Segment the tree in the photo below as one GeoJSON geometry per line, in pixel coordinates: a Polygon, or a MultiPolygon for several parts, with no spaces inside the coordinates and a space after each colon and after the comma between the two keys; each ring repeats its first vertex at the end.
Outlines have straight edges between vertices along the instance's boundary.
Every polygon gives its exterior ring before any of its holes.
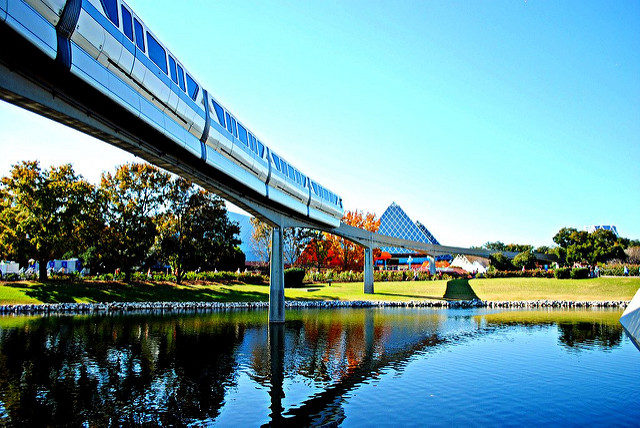
{"type": "Polygon", "coordinates": [[[562,228],[553,238],[555,243],[559,245],[558,255],[565,255],[566,263],[575,263],[586,262],[593,264],[600,262],[605,262],[615,259],[624,259],[625,255],[624,250],[626,245],[632,241],[625,238],[619,238],[611,230],[598,229],[593,232],[580,231],[574,228],[562,228]]]}
{"type": "Polygon", "coordinates": [[[535,249],[536,252],[542,254],[550,254],[551,248],[543,245],[544,246],[540,246],[535,249]]]}
{"type": "Polygon", "coordinates": [[[536,264],[536,258],[530,250],[521,252],[515,256],[512,262],[514,267],[521,269],[523,268],[528,269],[535,268],[536,264]]]}
{"type": "Polygon", "coordinates": [[[506,251],[506,247],[504,243],[499,241],[495,241],[497,242],[488,242],[483,245],[483,247],[489,250],[500,251],[500,252],[505,251],[506,251]]]}
{"type": "MultiPolygon", "coordinates": [[[[364,266],[364,248],[350,241],[335,235],[326,234],[326,238],[331,242],[331,248],[335,251],[335,255],[337,259],[337,266],[342,270],[362,270],[364,266]]],[[[374,213],[366,213],[357,210],[355,211],[346,211],[341,221],[346,224],[373,232],[377,232],[380,225],[380,219],[377,218],[374,213]]]]}
{"type": "Polygon", "coordinates": [[[595,264],[599,262],[605,263],[610,260],[614,259],[618,259],[622,260],[626,258],[623,246],[618,242],[618,238],[611,230],[597,229],[589,235],[590,241],[592,248],[590,256],[588,260],[591,264],[595,264]]]}
{"type": "Polygon", "coordinates": [[[176,178],[169,184],[167,194],[167,211],[158,217],[159,233],[156,245],[158,254],[170,264],[179,284],[185,271],[198,269],[211,270],[218,268],[225,270],[233,270],[243,266],[245,262],[244,254],[237,247],[240,241],[237,237],[240,231],[237,223],[229,221],[224,203],[221,199],[212,193],[202,189],[181,178],[176,178]]]}
{"type": "MultiPolygon", "coordinates": [[[[311,239],[307,229],[301,228],[285,228],[283,231],[283,249],[284,263],[290,265],[296,264],[311,239]]],[[[268,263],[270,259],[272,229],[269,225],[253,216],[250,221],[253,227],[251,239],[251,246],[253,250],[258,256],[262,263],[268,263]]]]}
{"type": "Polygon", "coordinates": [[[504,252],[513,252],[520,253],[518,252],[528,251],[533,249],[533,245],[523,244],[504,244],[503,242],[497,241],[495,242],[488,242],[483,245],[484,248],[490,250],[504,252]]]}
{"type": "Polygon", "coordinates": [[[501,252],[497,252],[490,255],[490,264],[497,270],[511,270],[513,267],[513,265],[507,257],[501,252]]]}
{"type": "MultiPolygon", "coordinates": [[[[318,268],[331,267],[343,270],[358,270],[363,268],[364,262],[364,249],[352,242],[328,233],[313,231],[307,231],[308,240],[305,249],[300,259],[302,265],[314,265],[318,268]]],[[[359,211],[347,211],[341,221],[349,225],[365,229],[374,232],[378,230],[381,221],[372,213],[366,213],[359,211]]]]}
{"type": "Polygon", "coordinates": [[[88,243],[93,242],[101,224],[95,188],[75,173],[71,165],[64,165],[43,171],[37,161],[27,161],[14,165],[8,176],[2,178],[0,229],[1,248],[5,256],[14,257],[24,264],[28,258],[33,258],[39,262],[39,275],[41,280],[47,280],[47,262],[71,251],[77,254],[85,249],[88,243]]]}
{"type": "Polygon", "coordinates": [[[253,216],[250,220],[253,227],[250,244],[252,249],[262,263],[268,263],[270,259],[271,238],[272,228],[266,223],[253,216]]]}
{"type": "Polygon", "coordinates": [[[122,269],[125,274],[125,280],[129,281],[132,270],[145,262],[156,237],[157,232],[153,217],[161,212],[165,201],[165,196],[170,179],[170,175],[149,164],[126,164],[117,168],[114,174],[106,173],[102,175],[100,189],[105,198],[107,204],[106,217],[107,226],[100,241],[100,260],[103,267],[108,269],[118,267],[122,269]]]}
{"type": "Polygon", "coordinates": [[[303,266],[313,266],[319,269],[330,266],[330,260],[335,259],[335,252],[333,248],[334,242],[327,239],[327,235],[323,232],[315,230],[306,230],[306,238],[308,242],[304,250],[299,259],[299,263],[303,266]]]}
{"type": "Polygon", "coordinates": [[[627,259],[629,263],[640,264],[640,246],[634,246],[626,249],[625,252],[627,259]]]}
{"type": "Polygon", "coordinates": [[[186,266],[194,263],[196,243],[191,233],[190,210],[190,203],[193,195],[196,191],[195,187],[183,179],[179,178],[172,181],[168,187],[166,198],[168,206],[166,212],[157,216],[156,224],[159,233],[156,239],[157,253],[167,261],[172,268],[178,284],[181,283],[182,276],[186,266]]]}
{"type": "Polygon", "coordinates": [[[284,259],[285,263],[292,266],[298,263],[300,257],[311,239],[306,228],[286,228],[283,233],[284,247],[283,245],[284,259]]]}

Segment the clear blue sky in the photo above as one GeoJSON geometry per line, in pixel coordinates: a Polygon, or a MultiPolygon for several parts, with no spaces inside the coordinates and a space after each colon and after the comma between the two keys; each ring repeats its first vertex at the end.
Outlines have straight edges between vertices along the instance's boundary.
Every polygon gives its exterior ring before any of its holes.
{"type": "MultiPolygon", "coordinates": [[[[623,235],[640,239],[640,1],[493,1],[489,2],[277,1],[250,2],[133,0],[129,3],[201,82],[254,131],[298,167],[342,195],[347,209],[362,209],[380,214],[391,201],[399,203],[412,218],[422,221],[444,244],[477,245],[489,240],[549,244],[554,233],[564,225],[615,224],[623,235]]],[[[99,172],[134,157],[73,131],[2,103],[0,108],[3,154],[0,170],[4,174],[16,160],[37,157],[46,165],[70,160],[84,176],[96,182],[99,172]]]]}

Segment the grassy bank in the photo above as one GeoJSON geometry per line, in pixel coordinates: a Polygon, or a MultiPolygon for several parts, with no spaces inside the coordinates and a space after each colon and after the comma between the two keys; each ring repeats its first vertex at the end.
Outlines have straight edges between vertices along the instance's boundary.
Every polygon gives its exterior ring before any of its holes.
{"type": "MultiPolygon", "coordinates": [[[[379,282],[375,284],[375,295],[367,295],[362,292],[362,283],[337,283],[330,286],[319,284],[297,289],[286,289],[285,298],[295,300],[373,300],[400,301],[430,299],[465,300],[476,298],[484,300],[572,300],[576,301],[595,300],[630,300],[640,286],[640,278],[602,278],[582,280],[562,280],[538,278],[502,278],[443,281],[379,282]]],[[[30,282],[0,283],[0,304],[82,302],[205,301],[239,302],[268,300],[269,287],[265,285],[234,284],[180,285],[168,283],[141,283],[127,284],[120,282],[50,282],[46,283],[30,282]]]]}

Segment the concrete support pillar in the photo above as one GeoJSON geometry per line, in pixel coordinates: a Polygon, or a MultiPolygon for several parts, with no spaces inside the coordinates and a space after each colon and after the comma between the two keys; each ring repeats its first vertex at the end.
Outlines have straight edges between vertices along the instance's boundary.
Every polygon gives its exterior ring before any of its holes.
{"type": "Polygon", "coordinates": [[[435,257],[430,257],[428,258],[429,264],[429,270],[431,276],[436,275],[436,268],[435,261],[435,257]]]}
{"type": "Polygon", "coordinates": [[[373,263],[373,249],[370,247],[365,247],[364,268],[364,294],[374,294],[374,286],[373,263]]]}
{"type": "Polygon", "coordinates": [[[284,323],[285,318],[284,274],[283,237],[282,228],[278,227],[274,227],[272,231],[270,270],[270,282],[269,305],[269,323],[284,323]]]}

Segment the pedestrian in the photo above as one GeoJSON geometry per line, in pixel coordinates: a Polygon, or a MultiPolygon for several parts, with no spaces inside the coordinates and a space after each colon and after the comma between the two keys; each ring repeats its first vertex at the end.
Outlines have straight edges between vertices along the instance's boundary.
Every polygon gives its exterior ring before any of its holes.
{"type": "Polygon", "coordinates": [[[627,266],[625,264],[623,272],[624,276],[629,276],[629,271],[627,266]]]}
{"type": "Polygon", "coordinates": [[[595,270],[594,268],[594,273],[596,278],[600,276],[600,273],[599,266],[596,265],[595,270]]]}

